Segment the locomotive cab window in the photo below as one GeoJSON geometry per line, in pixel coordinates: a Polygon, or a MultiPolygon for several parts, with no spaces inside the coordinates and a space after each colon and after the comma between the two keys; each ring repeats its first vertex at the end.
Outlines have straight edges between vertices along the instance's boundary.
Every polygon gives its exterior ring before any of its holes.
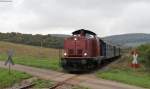
{"type": "Polygon", "coordinates": [[[85,37],[88,38],[94,38],[94,36],[90,34],[86,34],[85,37]]]}

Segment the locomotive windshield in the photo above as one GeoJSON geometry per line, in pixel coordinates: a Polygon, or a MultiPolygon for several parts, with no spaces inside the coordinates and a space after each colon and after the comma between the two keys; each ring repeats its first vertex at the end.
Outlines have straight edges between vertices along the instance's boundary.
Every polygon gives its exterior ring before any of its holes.
{"type": "MultiPolygon", "coordinates": [[[[85,37],[88,38],[94,38],[94,36],[90,34],[85,34],[85,37]]],[[[78,36],[82,36],[79,34],[77,35],[73,35],[74,37],[78,36]]]]}
{"type": "Polygon", "coordinates": [[[90,34],[86,34],[85,37],[88,38],[94,38],[94,36],[90,34]]]}
{"type": "Polygon", "coordinates": [[[93,38],[97,35],[95,33],[88,30],[81,29],[76,31],[75,30],[72,34],[74,35],[72,36],[85,36],[87,38],[93,38]]]}

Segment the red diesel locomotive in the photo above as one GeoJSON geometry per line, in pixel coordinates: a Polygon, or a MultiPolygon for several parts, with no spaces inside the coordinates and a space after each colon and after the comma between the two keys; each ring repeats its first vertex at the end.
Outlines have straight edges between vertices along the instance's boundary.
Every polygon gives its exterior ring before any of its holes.
{"type": "Polygon", "coordinates": [[[120,56],[120,48],[119,48],[115,46],[110,45],[106,43],[102,40],[98,38],[94,32],[87,30],[82,29],[80,30],[74,31],[72,36],[65,39],[64,42],[64,56],[65,57],[61,58],[61,65],[63,68],[64,69],[68,71],[85,71],[93,69],[101,65],[101,62],[104,60],[109,60],[111,58],[120,56]]]}

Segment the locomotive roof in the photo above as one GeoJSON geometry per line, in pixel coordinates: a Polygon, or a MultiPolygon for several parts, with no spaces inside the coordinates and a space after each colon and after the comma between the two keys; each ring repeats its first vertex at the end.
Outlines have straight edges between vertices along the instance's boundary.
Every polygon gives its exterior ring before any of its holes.
{"type": "Polygon", "coordinates": [[[82,30],[83,31],[84,31],[85,34],[97,35],[93,32],[88,30],[82,29],[78,30],[77,30],[71,33],[74,35],[75,34],[80,34],[82,30]]]}

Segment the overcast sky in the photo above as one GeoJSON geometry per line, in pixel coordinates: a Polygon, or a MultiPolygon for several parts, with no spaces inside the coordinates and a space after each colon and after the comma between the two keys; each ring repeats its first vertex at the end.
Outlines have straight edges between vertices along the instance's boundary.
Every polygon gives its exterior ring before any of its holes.
{"type": "Polygon", "coordinates": [[[12,0],[12,2],[0,2],[0,32],[19,32],[23,33],[42,34],[71,34],[71,32],[75,30],[84,28],[93,31],[100,36],[104,36],[120,34],[129,33],[150,33],[150,0],[12,0]]]}

